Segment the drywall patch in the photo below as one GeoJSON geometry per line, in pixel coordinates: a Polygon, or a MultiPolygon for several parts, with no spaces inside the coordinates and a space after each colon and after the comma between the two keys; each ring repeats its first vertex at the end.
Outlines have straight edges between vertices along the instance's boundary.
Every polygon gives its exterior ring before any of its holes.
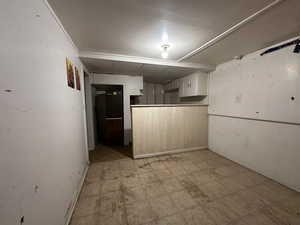
{"type": "Polygon", "coordinates": [[[242,94],[240,94],[235,97],[235,102],[239,104],[242,102],[242,94]]]}

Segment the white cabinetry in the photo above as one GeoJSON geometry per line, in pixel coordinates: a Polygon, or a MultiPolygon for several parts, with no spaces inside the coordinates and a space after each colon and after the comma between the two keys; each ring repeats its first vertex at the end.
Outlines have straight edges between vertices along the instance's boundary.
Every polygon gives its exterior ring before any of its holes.
{"type": "Polygon", "coordinates": [[[148,83],[144,83],[143,95],[139,97],[139,104],[163,104],[164,98],[164,94],[163,85],[159,84],[148,83]]]}
{"type": "Polygon", "coordinates": [[[179,97],[183,97],[202,96],[206,96],[207,94],[207,79],[208,75],[204,73],[198,72],[182,78],[181,79],[179,90],[179,97]]]}
{"type": "Polygon", "coordinates": [[[180,79],[175,79],[177,80],[174,80],[165,85],[165,87],[164,87],[166,91],[172,91],[178,89],[180,85],[180,79]]]}

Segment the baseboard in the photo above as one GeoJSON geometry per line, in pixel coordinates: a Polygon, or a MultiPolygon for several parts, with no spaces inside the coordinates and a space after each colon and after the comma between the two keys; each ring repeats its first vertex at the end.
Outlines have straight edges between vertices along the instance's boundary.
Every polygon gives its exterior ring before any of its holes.
{"type": "Polygon", "coordinates": [[[79,196],[80,194],[85,180],[89,166],[89,163],[88,163],[84,170],[83,175],[81,179],[80,184],[76,192],[75,197],[73,201],[72,208],[71,206],[70,212],[66,221],[65,225],[69,225],[73,214],[75,209],[75,207],[79,198],[79,196]]]}
{"type": "Polygon", "coordinates": [[[191,151],[195,151],[199,150],[208,149],[208,146],[202,146],[200,147],[196,147],[180,149],[176,149],[168,151],[163,152],[153,153],[138,155],[134,156],[134,159],[146,158],[158,156],[172,154],[187,152],[191,151]]]}

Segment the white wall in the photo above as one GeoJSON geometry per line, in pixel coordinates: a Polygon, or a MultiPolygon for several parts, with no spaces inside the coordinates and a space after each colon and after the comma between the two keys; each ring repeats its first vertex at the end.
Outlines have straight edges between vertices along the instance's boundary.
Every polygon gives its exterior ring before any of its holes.
{"type": "Polygon", "coordinates": [[[80,186],[84,171],[88,163],[87,146],[85,135],[86,129],[84,122],[85,115],[83,90],[80,92],[67,87],[65,59],[69,57],[81,72],[81,83],[83,88],[83,73],[76,49],[51,13],[45,2],[41,0],[2,0],[0,4],[0,28],[1,32],[0,43],[0,139],[1,146],[0,155],[0,225],[19,225],[21,217],[24,216],[24,224],[37,225],[64,225],[70,216],[74,198],[80,186]]]}
{"type": "Polygon", "coordinates": [[[209,145],[210,149],[238,162],[296,190],[300,191],[300,153],[299,148],[300,144],[299,140],[300,134],[300,59],[300,55],[293,53],[293,46],[262,56],[259,55],[263,50],[248,55],[241,60],[234,60],[217,67],[216,71],[211,74],[210,80],[209,133],[209,145]],[[292,96],[295,96],[295,101],[290,100],[292,96]]]}
{"type": "Polygon", "coordinates": [[[124,100],[123,98],[124,110],[124,145],[128,145],[131,140],[131,123],[130,102],[130,97],[131,95],[136,96],[141,95],[140,89],[141,91],[143,88],[143,77],[139,76],[114,75],[102,74],[93,74],[91,78],[91,84],[97,84],[118,85],[123,85],[123,94],[124,100]]]}

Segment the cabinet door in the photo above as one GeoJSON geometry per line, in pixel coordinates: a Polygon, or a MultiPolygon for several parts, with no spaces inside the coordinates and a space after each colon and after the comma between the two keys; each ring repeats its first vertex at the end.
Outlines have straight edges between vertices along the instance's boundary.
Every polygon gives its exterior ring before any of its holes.
{"type": "Polygon", "coordinates": [[[198,86],[198,78],[199,78],[198,74],[194,74],[190,76],[189,79],[189,85],[188,83],[189,89],[188,96],[197,96],[198,94],[199,87],[198,86]]]}
{"type": "Polygon", "coordinates": [[[163,90],[163,86],[159,84],[156,84],[155,87],[155,104],[163,104],[164,98],[163,90]]]}
{"type": "Polygon", "coordinates": [[[147,86],[147,104],[155,104],[155,95],[154,84],[148,83],[147,86]]]}
{"type": "Polygon", "coordinates": [[[180,78],[179,92],[179,97],[184,97],[185,95],[185,82],[186,78],[182,78],[181,80],[180,78]]]}

